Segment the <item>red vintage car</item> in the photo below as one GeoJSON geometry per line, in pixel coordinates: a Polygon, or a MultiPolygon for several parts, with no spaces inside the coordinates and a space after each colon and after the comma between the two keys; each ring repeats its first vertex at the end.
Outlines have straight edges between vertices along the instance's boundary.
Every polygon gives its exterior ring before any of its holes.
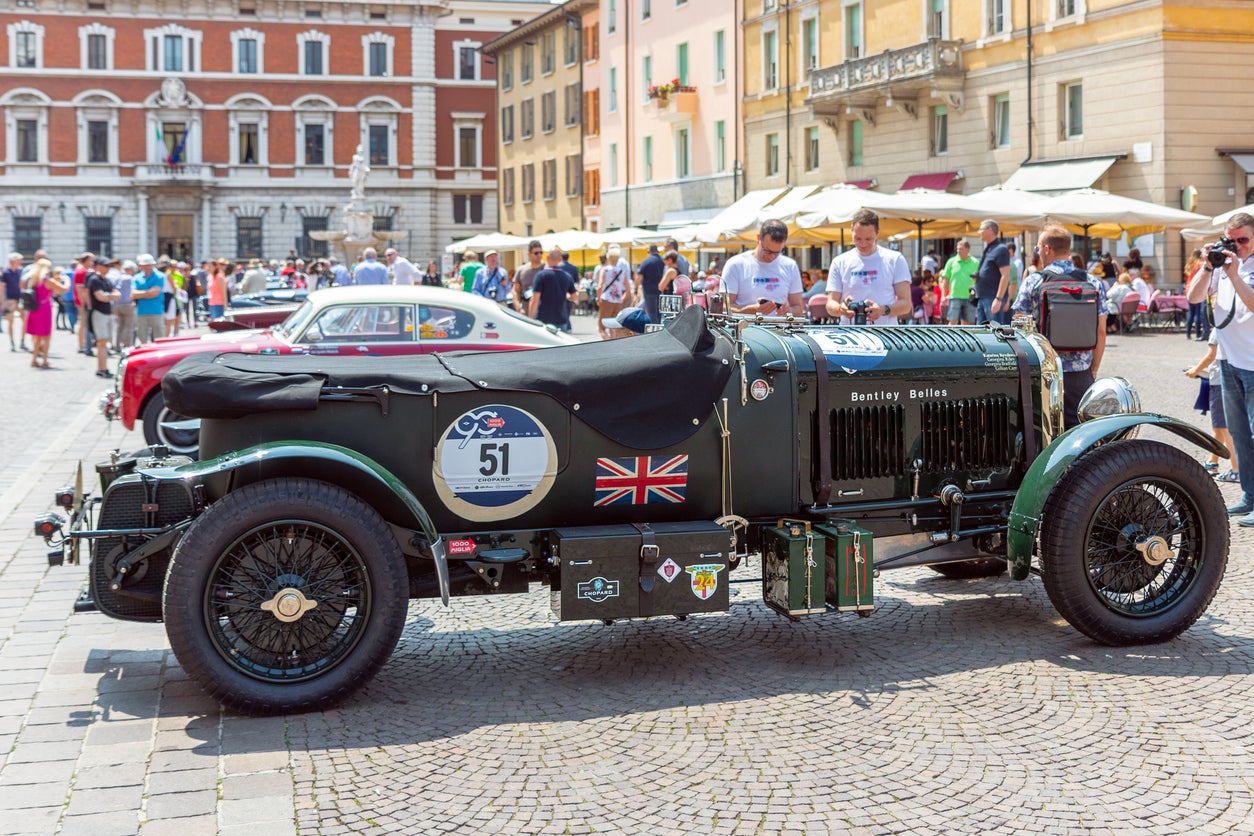
{"type": "Polygon", "coordinates": [[[174,413],[166,407],[160,384],[163,377],[178,361],[194,353],[213,352],[355,356],[420,354],[458,350],[510,350],[578,343],[577,339],[475,295],[441,288],[387,285],[331,288],[310,293],[305,302],[282,323],[269,329],[239,330],[159,340],[130,349],[118,363],[114,387],[99,398],[100,410],[109,421],[118,418],[128,431],[141,423],[146,444],[160,444],[179,454],[196,456],[199,445],[199,421],[174,413]]]}

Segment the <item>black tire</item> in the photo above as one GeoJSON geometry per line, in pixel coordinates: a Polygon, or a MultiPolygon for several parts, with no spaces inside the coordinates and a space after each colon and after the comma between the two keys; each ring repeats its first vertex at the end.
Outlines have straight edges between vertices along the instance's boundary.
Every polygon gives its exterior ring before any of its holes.
{"type": "Polygon", "coordinates": [[[199,429],[184,429],[171,424],[193,420],[167,408],[159,386],[149,399],[143,410],[142,419],[145,439],[149,446],[160,444],[166,446],[174,455],[184,455],[194,459],[198,459],[199,449],[199,429]]]}
{"type": "Polygon", "coordinates": [[[1044,507],[1040,552],[1045,588],[1057,611],[1076,629],[1100,643],[1117,646],[1160,642],[1176,637],[1197,621],[1214,597],[1225,572],[1229,546],[1229,530],[1223,500],[1213,480],[1195,459],[1178,449],[1156,441],[1136,440],[1107,443],[1078,459],[1052,492],[1044,507]],[[1166,547],[1157,553],[1144,549],[1159,542],[1150,538],[1159,538],[1166,547]]]}
{"type": "Polygon", "coordinates": [[[394,651],[407,613],[408,581],[403,557],[392,531],[375,511],[356,496],[336,486],[314,480],[291,478],[254,483],[231,493],[209,507],[189,529],[174,553],[164,589],[164,613],[169,641],[180,664],[205,691],[231,709],[250,714],[298,712],[333,706],[370,679],[394,651]],[[311,600],[318,603],[293,617],[291,611],[279,616],[279,606],[311,600]]]}
{"type": "Polygon", "coordinates": [[[1000,558],[982,558],[958,562],[930,565],[932,570],[948,578],[958,580],[987,578],[999,576],[1007,570],[1007,560],[1000,558]]]}

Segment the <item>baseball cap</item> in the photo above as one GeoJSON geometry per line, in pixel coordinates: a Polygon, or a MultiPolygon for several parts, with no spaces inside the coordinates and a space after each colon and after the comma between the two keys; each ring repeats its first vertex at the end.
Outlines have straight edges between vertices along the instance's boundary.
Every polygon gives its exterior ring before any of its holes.
{"type": "Polygon", "coordinates": [[[137,266],[154,265],[156,264],[156,259],[150,254],[146,253],[142,253],[137,256],[136,261],[137,266]]]}
{"type": "Polygon", "coordinates": [[[645,326],[652,322],[642,308],[632,306],[622,309],[616,317],[602,318],[602,324],[608,328],[622,328],[638,333],[644,333],[645,326]]]}

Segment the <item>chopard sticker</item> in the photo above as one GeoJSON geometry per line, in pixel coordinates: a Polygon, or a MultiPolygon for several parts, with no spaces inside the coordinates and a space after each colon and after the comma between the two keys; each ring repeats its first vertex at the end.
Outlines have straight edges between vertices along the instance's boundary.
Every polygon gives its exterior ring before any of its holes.
{"type": "Polygon", "coordinates": [[[750,386],[750,394],[753,399],[757,401],[764,401],[769,395],[771,390],[770,386],[765,379],[754,379],[750,386]]]}
{"type": "Polygon", "coordinates": [[[696,564],[685,568],[691,576],[690,583],[694,595],[701,600],[707,600],[716,593],[718,585],[718,573],[725,568],[725,564],[696,564]]]}
{"type": "Polygon", "coordinates": [[[871,370],[880,365],[887,356],[888,350],[881,338],[865,331],[840,328],[806,330],[807,334],[819,345],[829,363],[851,372],[871,370]]]}
{"type": "Polygon", "coordinates": [[[467,520],[479,522],[509,519],[532,509],[547,495],[555,480],[558,462],[556,449],[551,433],[534,415],[515,407],[497,404],[466,411],[446,427],[436,447],[433,465],[433,480],[437,493],[448,508],[467,520]]]}
{"type": "Polygon", "coordinates": [[[586,581],[577,583],[576,599],[588,600],[594,603],[600,603],[610,598],[619,597],[620,582],[616,580],[609,580],[603,577],[596,577],[586,581]]]}
{"type": "Polygon", "coordinates": [[[657,572],[666,582],[670,583],[679,575],[681,567],[671,558],[668,558],[658,567],[657,572]]]}

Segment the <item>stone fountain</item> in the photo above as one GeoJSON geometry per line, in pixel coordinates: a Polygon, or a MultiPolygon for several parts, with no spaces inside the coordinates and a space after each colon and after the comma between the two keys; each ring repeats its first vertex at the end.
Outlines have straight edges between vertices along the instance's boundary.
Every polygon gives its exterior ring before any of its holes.
{"type": "Polygon", "coordinates": [[[370,170],[364,159],[362,146],[358,144],[349,169],[350,191],[350,200],[341,210],[342,223],[340,230],[310,231],[311,238],[328,242],[333,254],[337,256],[344,265],[359,259],[362,251],[367,247],[373,247],[381,252],[389,240],[396,237],[396,232],[385,232],[381,235],[374,230],[374,213],[365,204],[365,186],[370,170]]]}

